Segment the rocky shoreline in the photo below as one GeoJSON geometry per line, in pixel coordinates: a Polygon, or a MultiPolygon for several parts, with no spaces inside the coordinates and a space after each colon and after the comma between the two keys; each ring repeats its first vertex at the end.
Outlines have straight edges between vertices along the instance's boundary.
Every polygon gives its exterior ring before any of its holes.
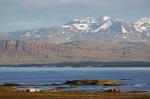
{"type": "MultiPolygon", "coordinates": [[[[13,87],[17,89],[19,91],[27,91],[27,89],[32,88],[37,88],[35,89],[39,88],[40,91],[47,91],[45,92],[50,91],[50,92],[53,91],[59,91],[76,92],[98,92],[100,91],[96,90],[90,91],[92,90],[88,90],[88,88],[88,87],[97,86],[97,89],[99,85],[99,90],[101,90],[100,92],[144,92],[148,92],[146,91],[139,91],[135,90],[131,91],[126,91],[119,89],[118,85],[119,86],[123,86],[127,85],[126,83],[110,80],[99,80],[83,79],[79,79],[81,80],[76,80],[66,81],[63,83],[55,83],[39,84],[31,84],[15,83],[5,83],[0,85],[0,87],[13,87]],[[83,91],[84,90],[80,90],[80,88],[84,87],[84,85],[86,89],[83,91]],[[47,89],[42,89],[43,87],[47,87],[47,89]],[[79,90],[72,90],[74,89],[78,89],[79,90]]],[[[128,81],[127,77],[125,80],[127,79],[128,81]]]]}

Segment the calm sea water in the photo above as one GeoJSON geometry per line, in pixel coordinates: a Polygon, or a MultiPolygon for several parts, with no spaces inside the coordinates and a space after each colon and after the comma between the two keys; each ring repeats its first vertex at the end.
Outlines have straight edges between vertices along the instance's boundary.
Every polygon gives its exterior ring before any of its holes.
{"type": "MultiPolygon", "coordinates": [[[[64,67],[0,67],[0,83],[26,83],[36,84],[55,83],[60,83],[64,82],[68,80],[89,79],[109,80],[113,80],[122,82],[127,84],[128,85],[116,87],[122,90],[129,91],[150,91],[150,68],[146,67],[137,67],[139,68],[131,67],[120,67],[122,68],[116,67],[101,67],[97,68],[93,67],[89,68],[82,68],[64,67]],[[127,78],[132,80],[120,80],[124,78],[127,78]]],[[[80,86],[70,89],[66,89],[69,90],[99,90],[101,89],[100,86],[80,86]]]]}

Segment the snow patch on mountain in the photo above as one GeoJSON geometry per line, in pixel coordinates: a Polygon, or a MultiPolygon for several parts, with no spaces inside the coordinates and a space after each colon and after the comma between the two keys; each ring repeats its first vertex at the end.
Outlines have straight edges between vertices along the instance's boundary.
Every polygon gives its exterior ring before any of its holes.
{"type": "Polygon", "coordinates": [[[136,25],[134,25],[135,30],[138,32],[143,32],[143,30],[139,27],[136,25]]]}
{"type": "Polygon", "coordinates": [[[150,35],[150,33],[147,33],[148,38],[150,35]]]}
{"type": "Polygon", "coordinates": [[[73,24],[74,28],[80,30],[89,30],[90,29],[88,24],[84,24],[80,23],[81,24],[73,24]]]}
{"type": "Polygon", "coordinates": [[[109,28],[113,23],[112,24],[111,20],[110,20],[106,22],[99,28],[102,29],[104,29],[102,30],[109,28]]]}
{"type": "Polygon", "coordinates": [[[60,27],[64,28],[70,28],[72,26],[68,25],[64,25],[60,27]]]}
{"type": "Polygon", "coordinates": [[[77,19],[72,20],[76,22],[80,21],[80,19],[75,18],[77,19]]]}
{"type": "Polygon", "coordinates": [[[150,17],[145,17],[140,20],[141,22],[150,24],[150,17]]]}
{"type": "Polygon", "coordinates": [[[28,37],[32,35],[30,34],[32,33],[28,32],[24,35],[22,36],[28,37]]]}
{"type": "Polygon", "coordinates": [[[135,23],[141,30],[146,31],[144,32],[150,31],[150,17],[145,17],[136,22],[135,23]]]}
{"type": "Polygon", "coordinates": [[[106,21],[112,18],[108,16],[104,16],[102,17],[103,21],[106,21]]]}
{"type": "Polygon", "coordinates": [[[122,32],[124,33],[128,33],[128,32],[121,24],[122,32]]]}

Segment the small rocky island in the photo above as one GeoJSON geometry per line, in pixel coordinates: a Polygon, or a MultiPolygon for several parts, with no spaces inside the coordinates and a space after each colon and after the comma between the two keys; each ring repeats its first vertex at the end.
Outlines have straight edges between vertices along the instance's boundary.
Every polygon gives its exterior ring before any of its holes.
{"type": "Polygon", "coordinates": [[[98,85],[111,86],[121,86],[126,84],[120,82],[109,80],[92,80],[84,79],[82,80],[75,80],[67,81],[63,84],[74,85],[98,85]]]}

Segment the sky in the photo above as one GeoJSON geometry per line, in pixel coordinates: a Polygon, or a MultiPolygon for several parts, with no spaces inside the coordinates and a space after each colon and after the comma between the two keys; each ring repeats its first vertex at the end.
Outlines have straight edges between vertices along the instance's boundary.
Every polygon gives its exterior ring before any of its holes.
{"type": "Polygon", "coordinates": [[[67,22],[76,18],[80,18],[91,17],[98,18],[101,16],[109,16],[114,17],[121,18],[125,20],[134,21],[139,19],[143,17],[150,16],[150,0],[0,0],[0,32],[8,32],[25,30],[32,29],[40,28],[44,28],[61,25],[66,23],[67,22]]]}

